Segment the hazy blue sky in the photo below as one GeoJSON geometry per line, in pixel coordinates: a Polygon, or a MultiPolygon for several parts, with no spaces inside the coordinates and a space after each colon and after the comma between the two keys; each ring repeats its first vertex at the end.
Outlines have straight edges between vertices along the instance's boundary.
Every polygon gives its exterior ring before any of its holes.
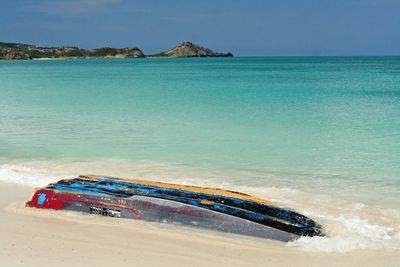
{"type": "Polygon", "coordinates": [[[168,49],[185,40],[189,40],[216,50],[231,51],[237,55],[400,55],[400,0],[177,0],[21,0],[0,0],[0,41],[32,43],[42,45],[73,45],[89,48],[104,46],[124,47],[138,45],[146,54],[168,49]]]}

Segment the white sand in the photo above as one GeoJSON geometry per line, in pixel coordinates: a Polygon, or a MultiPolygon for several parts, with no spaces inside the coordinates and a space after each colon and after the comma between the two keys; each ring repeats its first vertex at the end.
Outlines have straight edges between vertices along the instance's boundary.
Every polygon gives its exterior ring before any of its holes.
{"type": "Polygon", "coordinates": [[[334,253],[312,252],[303,251],[298,248],[288,247],[284,243],[261,239],[244,237],[163,224],[139,222],[131,220],[100,217],[70,212],[53,211],[25,208],[23,203],[31,197],[34,188],[16,186],[11,184],[0,183],[0,229],[1,233],[0,250],[0,266],[151,266],[311,266],[399,266],[400,258],[400,250],[358,250],[345,253],[334,253]]]}

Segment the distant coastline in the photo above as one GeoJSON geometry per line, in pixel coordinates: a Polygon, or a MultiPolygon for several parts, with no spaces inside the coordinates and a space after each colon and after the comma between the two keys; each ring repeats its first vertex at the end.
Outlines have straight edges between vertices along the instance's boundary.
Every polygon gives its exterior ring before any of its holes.
{"type": "Polygon", "coordinates": [[[212,50],[195,44],[190,42],[184,42],[170,50],[154,54],[145,55],[138,47],[121,48],[103,47],[89,50],[71,46],[57,47],[42,47],[34,45],[15,43],[8,43],[0,42],[0,60],[45,60],[78,59],[101,58],[168,58],[191,57],[231,57],[234,55],[229,52],[215,52],[212,50]]]}

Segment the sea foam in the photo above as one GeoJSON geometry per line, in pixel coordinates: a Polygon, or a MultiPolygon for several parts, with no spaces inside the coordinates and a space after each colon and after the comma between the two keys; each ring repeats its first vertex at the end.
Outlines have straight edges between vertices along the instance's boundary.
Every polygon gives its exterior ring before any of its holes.
{"type": "Polygon", "coordinates": [[[369,222],[368,220],[357,217],[348,217],[341,215],[339,217],[323,216],[315,216],[316,217],[323,218],[323,224],[327,231],[327,237],[300,237],[300,238],[288,243],[288,246],[293,247],[297,247],[303,250],[310,251],[335,252],[339,252],[343,253],[358,249],[400,249],[400,239],[398,238],[397,231],[392,227],[387,227],[369,222]]]}
{"type": "Polygon", "coordinates": [[[28,166],[17,164],[2,164],[0,167],[0,181],[17,184],[29,186],[44,186],[50,182],[54,181],[54,177],[52,177],[48,174],[38,169],[33,168],[28,166]]]}

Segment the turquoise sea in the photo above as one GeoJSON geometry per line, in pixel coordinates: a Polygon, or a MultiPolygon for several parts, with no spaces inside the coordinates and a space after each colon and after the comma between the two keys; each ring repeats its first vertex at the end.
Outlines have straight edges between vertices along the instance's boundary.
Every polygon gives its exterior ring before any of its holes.
{"type": "Polygon", "coordinates": [[[0,181],[40,185],[58,178],[58,175],[70,176],[81,172],[142,178],[220,187],[243,191],[277,201],[303,212],[325,224],[331,237],[327,239],[302,239],[291,244],[306,249],[321,249],[327,251],[344,251],[361,248],[400,248],[400,57],[240,57],[236,58],[53,60],[39,61],[0,61],[0,181]]]}

